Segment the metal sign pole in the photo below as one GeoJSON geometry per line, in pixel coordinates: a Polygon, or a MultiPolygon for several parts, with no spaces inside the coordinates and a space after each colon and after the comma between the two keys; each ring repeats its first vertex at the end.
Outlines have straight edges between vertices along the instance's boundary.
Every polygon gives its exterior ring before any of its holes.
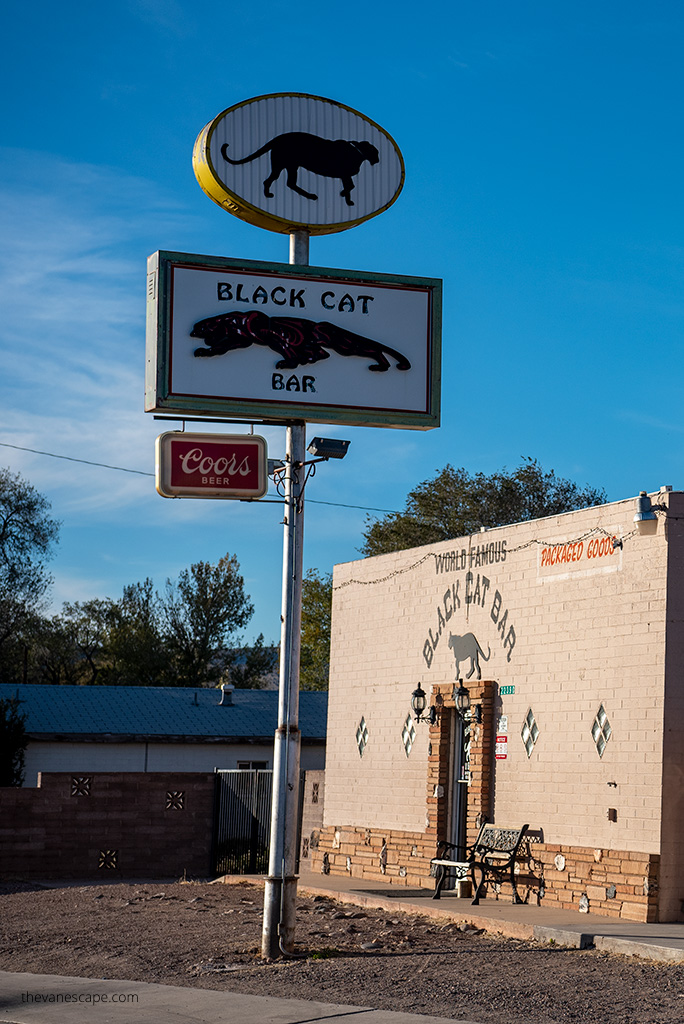
{"type": "MultiPolygon", "coordinates": [[[[269,871],[265,884],[262,942],[262,956],[269,958],[294,951],[297,879],[295,874],[299,804],[300,733],[298,722],[304,520],[304,502],[303,493],[306,440],[306,424],[297,422],[287,426],[284,515],[283,571],[278,726],[275,734],[269,871]]],[[[309,237],[307,231],[295,231],[290,236],[290,264],[309,265],[309,237]]]]}

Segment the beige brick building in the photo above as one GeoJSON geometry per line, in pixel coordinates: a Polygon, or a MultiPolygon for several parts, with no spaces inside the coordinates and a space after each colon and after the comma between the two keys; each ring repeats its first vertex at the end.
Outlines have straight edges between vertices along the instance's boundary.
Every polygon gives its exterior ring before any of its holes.
{"type": "MultiPolygon", "coordinates": [[[[684,872],[684,493],[664,492],[651,497],[661,508],[647,535],[636,531],[636,499],[502,528],[435,545],[339,565],[335,568],[324,826],[312,847],[313,868],[404,885],[433,886],[429,865],[437,839],[455,837],[457,792],[463,793],[469,843],[484,819],[503,825],[529,825],[532,836],[520,861],[519,890],[530,903],[554,904],[637,920],[683,921],[684,872]],[[456,680],[462,679],[483,719],[466,726],[464,744],[453,695],[456,680]],[[410,712],[411,695],[419,681],[438,712],[436,724],[415,721],[410,712]]],[[[504,883],[500,898],[511,898],[504,883]]]]}

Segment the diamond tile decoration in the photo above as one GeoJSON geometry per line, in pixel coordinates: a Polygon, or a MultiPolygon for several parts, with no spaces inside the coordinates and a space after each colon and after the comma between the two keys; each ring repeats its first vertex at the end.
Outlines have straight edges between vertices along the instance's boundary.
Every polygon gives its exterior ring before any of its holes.
{"type": "Polygon", "coordinates": [[[85,776],[81,777],[71,777],[71,791],[70,795],[73,797],[87,796],[91,796],[91,791],[92,777],[85,776]]]}
{"type": "Polygon", "coordinates": [[[363,756],[364,751],[368,743],[369,737],[368,729],[364,717],[362,717],[356,732],[356,740],[360,756],[363,756]]]}
{"type": "Polygon", "coordinates": [[[185,791],[166,791],[166,809],[175,809],[180,810],[184,809],[185,791]]]}
{"type": "Polygon", "coordinates": [[[539,731],[531,707],[528,712],[521,731],[522,740],[526,750],[528,758],[530,757],[539,735],[539,731]]]}
{"type": "Polygon", "coordinates": [[[607,743],[612,733],[612,730],[603,705],[601,705],[594,721],[592,728],[592,734],[599,756],[602,757],[604,751],[607,743]]]}
{"type": "Polygon", "coordinates": [[[312,804],[317,804],[319,801],[319,783],[315,781],[312,785],[312,801],[311,799],[312,804]]]}
{"type": "Polygon", "coordinates": [[[407,758],[409,756],[416,737],[416,731],[410,715],[408,715],[402,730],[402,740],[407,758]]]}
{"type": "Polygon", "coordinates": [[[118,868],[118,850],[107,850],[105,851],[100,851],[98,863],[98,868],[103,869],[114,869],[118,868]]]}

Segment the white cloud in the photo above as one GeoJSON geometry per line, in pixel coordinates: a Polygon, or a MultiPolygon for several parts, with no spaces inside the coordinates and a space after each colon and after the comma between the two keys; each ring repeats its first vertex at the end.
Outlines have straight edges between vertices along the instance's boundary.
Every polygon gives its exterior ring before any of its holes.
{"type": "MultiPolygon", "coordinates": [[[[3,248],[0,254],[0,292],[4,314],[0,326],[0,441],[100,462],[153,471],[153,438],[157,427],[142,411],[144,360],[144,309],[146,238],[184,217],[172,197],[160,199],[158,185],[105,168],[69,164],[46,155],[6,149],[0,151],[3,184],[0,188],[0,216],[3,226],[3,248]]],[[[149,478],[119,474],[12,451],[11,466],[23,472],[29,467],[32,483],[59,496],[66,509],[108,510],[136,503],[150,486],[149,478]]]]}

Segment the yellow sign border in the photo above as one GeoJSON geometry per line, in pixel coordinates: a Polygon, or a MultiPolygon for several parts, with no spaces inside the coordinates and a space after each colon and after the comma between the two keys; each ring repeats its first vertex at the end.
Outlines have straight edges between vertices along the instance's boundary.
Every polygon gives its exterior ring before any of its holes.
{"type": "Polygon", "coordinates": [[[395,202],[402,190],[405,179],[405,167],[402,154],[392,136],[374,121],[353,108],[337,101],[310,94],[300,93],[276,93],[262,95],[233,105],[223,111],[209,122],[198,135],[193,151],[193,169],[199,185],[209,198],[223,209],[235,216],[256,226],[279,233],[288,234],[296,230],[306,230],[311,236],[335,233],[357,226],[385,211],[395,202]],[[399,158],[401,169],[400,183],[392,198],[382,207],[363,217],[339,223],[311,225],[305,222],[294,222],[266,212],[250,203],[226,187],[220,179],[211,160],[210,149],[212,136],[219,122],[228,114],[237,109],[262,100],[281,97],[307,98],[335,105],[352,113],[371,125],[389,140],[399,158]]]}

